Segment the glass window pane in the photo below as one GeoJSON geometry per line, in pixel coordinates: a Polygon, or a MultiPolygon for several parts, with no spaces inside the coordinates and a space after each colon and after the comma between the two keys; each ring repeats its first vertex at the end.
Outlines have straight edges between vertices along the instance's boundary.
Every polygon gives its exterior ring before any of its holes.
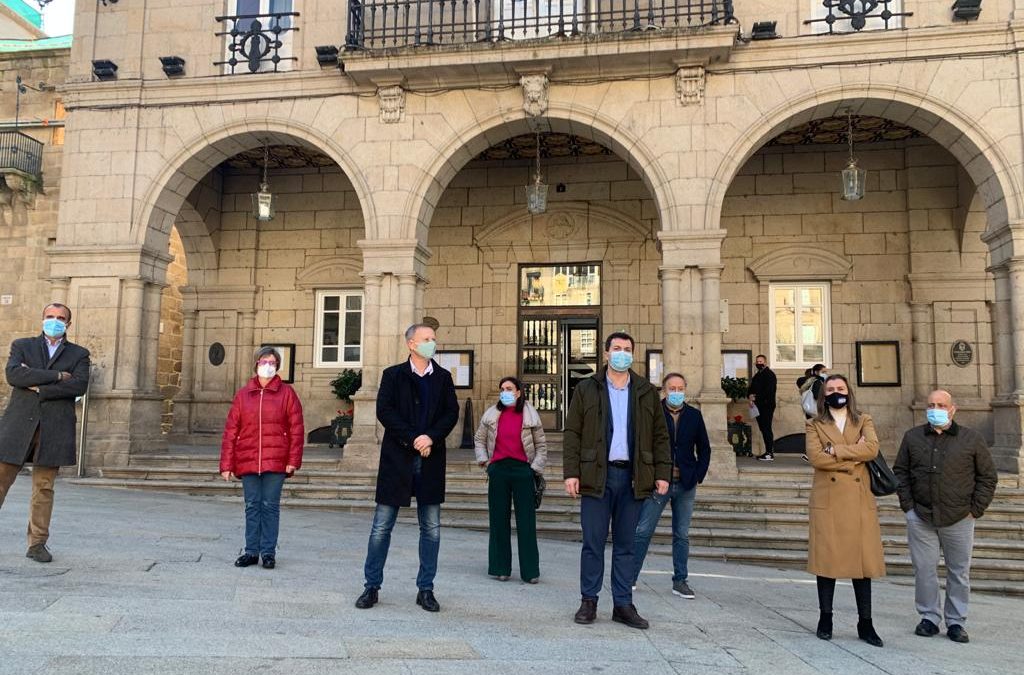
{"type": "Polygon", "coordinates": [[[793,307],[795,303],[794,298],[794,289],[789,289],[784,288],[780,289],[774,289],[774,303],[776,308],[785,307],[793,307]]]}
{"type": "Polygon", "coordinates": [[[600,266],[595,264],[580,264],[578,265],[558,265],[525,267],[521,269],[520,284],[520,301],[522,306],[583,306],[600,304],[600,266]]]}
{"type": "Polygon", "coordinates": [[[795,312],[791,309],[782,309],[776,308],[775,315],[775,342],[783,344],[795,344],[796,340],[795,331],[795,312]]]}
{"type": "Polygon", "coordinates": [[[338,358],[338,347],[323,347],[321,354],[321,361],[328,363],[332,363],[337,362],[338,358]]]}
{"type": "Polygon", "coordinates": [[[802,303],[805,307],[820,307],[822,304],[822,289],[818,288],[806,288],[801,289],[802,303]]]}
{"type": "Polygon", "coordinates": [[[332,345],[338,345],[339,329],[339,316],[336,314],[325,314],[323,318],[322,344],[325,346],[332,345]]]}
{"type": "Polygon", "coordinates": [[[822,362],[824,359],[824,350],[823,345],[809,345],[805,343],[803,347],[803,360],[808,362],[812,361],[817,362],[822,362]]]}
{"type": "Polygon", "coordinates": [[[776,360],[779,362],[792,362],[796,361],[796,350],[794,345],[784,345],[780,344],[776,346],[776,360]]]}
{"type": "Polygon", "coordinates": [[[260,14],[260,0],[236,0],[236,11],[237,15],[245,15],[260,14]]]}
{"type": "Polygon", "coordinates": [[[361,349],[357,346],[353,347],[344,347],[344,362],[359,362],[361,349]]]}
{"type": "Polygon", "coordinates": [[[362,297],[356,295],[346,296],[346,310],[361,310],[362,306],[362,297]]]}
{"type": "Polygon", "coordinates": [[[344,345],[357,345],[361,344],[361,313],[349,312],[346,315],[344,345]]]}
{"type": "Polygon", "coordinates": [[[324,302],[323,306],[325,311],[338,311],[340,307],[340,297],[335,295],[331,296],[324,296],[324,302]]]}

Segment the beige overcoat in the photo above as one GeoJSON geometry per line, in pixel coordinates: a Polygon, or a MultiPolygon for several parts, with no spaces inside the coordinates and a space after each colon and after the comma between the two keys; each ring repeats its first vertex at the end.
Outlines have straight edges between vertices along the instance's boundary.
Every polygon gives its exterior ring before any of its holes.
{"type": "Polygon", "coordinates": [[[878,455],[879,443],[871,416],[861,413],[856,423],[848,418],[842,434],[833,421],[821,422],[815,418],[806,422],[806,454],[815,471],[809,502],[809,545],[807,571],[815,575],[839,579],[877,578],[885,575],[885,565],[875,496],[870,491],[869,475],[864,463],[878,455]],[[831,442],[836,456],[828,455],[824,449],[831,442]]]}

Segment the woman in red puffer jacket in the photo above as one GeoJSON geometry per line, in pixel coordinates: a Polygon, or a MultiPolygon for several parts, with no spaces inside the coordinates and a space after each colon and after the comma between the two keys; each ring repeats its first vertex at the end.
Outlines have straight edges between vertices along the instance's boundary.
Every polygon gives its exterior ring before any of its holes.
{"type": "Polygon", "coordinates": [[[246,567],[257,563],[262,555],[262,566],[267,569],[274,568],[279,527],[280,499],[284,480],[300,468],[304,444],[304,427],[301,403],[293,388],[277,376],[281,358],[277,350],[271,347],[263,347],[256,352],[255,363],[256,374],[235,396],[226,421],[222,442],[220,465],[221,476],[228,481],[235,475],[243,481],[246,531],[244,553],[234,562],[237,567],[246,567]]]}

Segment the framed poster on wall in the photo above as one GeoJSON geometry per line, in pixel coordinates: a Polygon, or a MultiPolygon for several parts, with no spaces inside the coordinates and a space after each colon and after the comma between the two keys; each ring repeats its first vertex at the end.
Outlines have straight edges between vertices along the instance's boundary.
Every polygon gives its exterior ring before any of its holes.
{"type": "Polygon", "coordinates": [[[277,351],[281,358],[281,365],[278,370],[278,374],[282,381],[289,384],[294,382],[295,344],[269,343],[271,344],[262,344],[261,347],[272,347],[277,351]]]}
{"type": "Polygon", "coordinates": [[[661,388],[661,381],[664,374],[663,354],[662,350],[647,350],[646,355],[646,371],[647,377],[651,384],[657,388],[661,388]]]}
{"type": "Polygon", "coordinates": [[[895,387],[901,386],[900,353],[898,341],[856,341],[856,370],[858,386],[895,387]]]}
{"type": "Polygon", "coordinates": [[[474,364],[474,352],[470,350],[440,350],[435,353],[434,360],[451,373],[456,389],[472,389],[474,380],[473,368],[474,364]]]}
{"type": "Polygon", "coordinates": [[[752,375],[752,352],[749,350],[722,350],[722,377],[743,378],[749,382],[752,375]]]}

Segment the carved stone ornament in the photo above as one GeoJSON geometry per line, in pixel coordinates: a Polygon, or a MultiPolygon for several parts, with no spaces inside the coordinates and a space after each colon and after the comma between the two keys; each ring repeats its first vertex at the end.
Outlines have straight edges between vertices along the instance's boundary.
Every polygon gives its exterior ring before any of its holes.
{"type": "Polygon", "coordinates": [[[548,237],[553,240],[564,240],[569,238],[575,233],[578,228],[576,223],[571,215],[567,213],[557,213],[551,215],[548,219],[546,227],[546,233],[548,237]]]}
{"type": "Polygon", "coordinates": [[[380,121],[383,123],[397,123],[401,121],[404,112],[405,104],[405,91],[401,86],[397,85],[378,87],[378,95],[380,107],[380,121]]]}
{"type": "Polygon", "coordinates": [[[522,75],[520,81],[523,91],[523,109],[529,116],[534,117],[542,116],[546,113],[548,106],[548,86],[549,82],[547,76],[543,74],[522,75]]]}
{"type": "Polygon", "coordinates": [[[701,64],[692,66],[681,66],[676,73],[676,90],[682,105],[699,105],[703,103],[706,82],[705,69],[701,64]]]}

